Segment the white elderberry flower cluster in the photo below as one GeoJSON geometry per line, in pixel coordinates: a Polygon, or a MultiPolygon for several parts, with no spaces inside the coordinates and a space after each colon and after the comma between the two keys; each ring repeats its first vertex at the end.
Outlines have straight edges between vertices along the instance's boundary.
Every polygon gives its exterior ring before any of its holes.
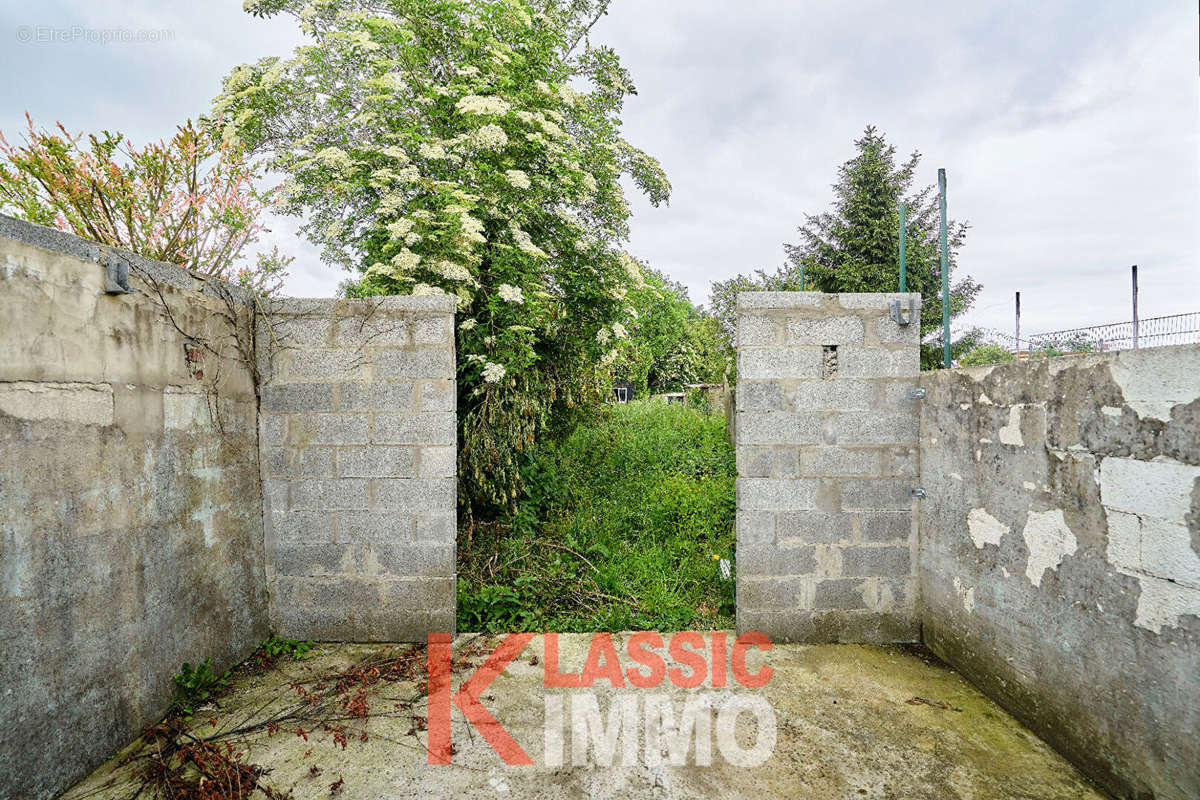
{"type": "Polygon", "coordinates": [[[414,222],[410,219],[401,219],[397,221],[389,224],[385,227],[392,239],[403,239],[412,229],[414,222]]]}
{"type": "Polygon", "coordinates": [[[316,153],[316,158],[325,165],[343,172],[348,172],[353,168],[353,164],[348,154],[336,147],[328,147],[321,150],[316,153]]]}
{"type": "Polygon", "coordinates": [[[459,264],[446,260],[438,262],[436,269],[439,273],[449,280],[464,282],[468,282],[472,280],[471,274],[467,268],[459,264]]]}
{"type": "Polygon", "coordinates": [[[456,104],[457,110],[461,113],[471,115],[498,116],[506,113],[512,106],[501,98],[493,96],[468,95],[460,99],[456,104]]]}
{"type": "Polygon", "coordinates": [[[381,199],[377,210],[380,215],[385,215],[392,214],[402,208],[406,201],[402,195],[393,192],[386,195],[381,199]]]}
{"type": "Polygon", "coordinates": [[[637,261],[623,251],[619,251],[618,255],[621,265],[635,286],[640,287],[644,285],[644,278],[642,274],[640,266],[637,261]]]}
{"type": "Polygon", "coordinates": [[[520,288],[504,282],[497,287],[497,291],[502,300],[512,303],[519,304],[524,304],[523,292],[520,288]]]}
{"type": "Polygon", "coordinates": [[[506,368],[502,364],[491,362],[487,362],[483,368],[482,372],[485,383],[497,383],[504,378],[507,373],[506,368]]]}
{"type": "Polygon", "coordinates": [[[418,152],[422,157],[434,160],[445,159],[447,154],[444,148],[441,144],[437,143],[421,142],[418,147],[418,152]]]}
{"type": "Polygon", "coordinates": [[[483,234],[484,228],[484,224],[479,220],[467,213],[462,213],[460,217],[464,237],[467,241],[475,243],[486,243],[486,239],[483,234]]]}
{"type": "Polygon", "coordinates": [[[379,150],[380,153],[396,159],[406,164],[410,159],[406,151],[399,147],[394,145],[390,145],[379,150]]]}
{"type": "Polygon", "coordinates": [[[512,234],[518,248],[523,252],[540,257],[545,257],[548,255],[533,243],[529,234],[520,228],[514,225],[511,229],[512,234]]]}
{"type": "Polygon", "coordinates": [[[482,149],[495,150],[503,149],[508,143],[508,136],[500,126],[493,124],[488,124],[478,129],[471,135],[470,140],[475,146],[482,149]]]}
{"type": "Polygon", "coordinates": [[[527,174],[521,170],[510,169],[505,171],[505,177],[509,184],[520,189],[527,189],[531,187],[531,183],[527,174]]]}
{"type": "Polygon", "coordinates": [[[367,82],[371,87],[388,90],[397,92],[402,91],[407,87],[407,83],[401,73],[387,73],[387,74],[371,79],[367,82]]]}
{"type": "Polygon", "coordinates": [[[421,259],[419,255],[405,248],[391,258],[391,263],[398,269],[405,272],[410,271],[419,265],[421,259]]]}

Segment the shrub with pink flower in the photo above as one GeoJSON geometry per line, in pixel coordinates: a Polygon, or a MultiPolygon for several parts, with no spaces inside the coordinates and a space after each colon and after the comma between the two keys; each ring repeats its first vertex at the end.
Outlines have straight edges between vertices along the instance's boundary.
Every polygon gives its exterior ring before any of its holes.
{"type": "Polygon", "coordinates": [[[14,146],[0,135],[0,210],[21,218],[219,278],[238,282],[266,295],[277,292],[291,258],[279,254],[277,249],[248,263],[241,262],[242,252],[266,230],[260,220],[271,198],[271,192],[257,189],[254,182],[261,176],[261,164],[249,161],[238,145],[220,138],[218,126],[183,124],[171,140],[152,143],[138,150],[119,133],[104,131],[97,135],[72,134],[59,122],[56,131],[37,130],[28,114],[24,145],[14,146]]]}

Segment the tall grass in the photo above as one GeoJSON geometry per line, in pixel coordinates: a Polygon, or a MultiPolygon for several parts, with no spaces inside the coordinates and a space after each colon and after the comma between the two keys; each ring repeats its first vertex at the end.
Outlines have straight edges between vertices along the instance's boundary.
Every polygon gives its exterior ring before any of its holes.
{"type": "Polygon", "coordinates": [[[461,630],[609,631],[632,629],[661,630],[726,627],[733,625],[733,581],[721,579],[717,557],[732,558],[735,476],[733,451],[727,443],[723,416],[680,405],[643,401],[614,406],[579,429],[560,447],[538,447],[524,470],[529,490],[514,517],[460,533],[459,554],[458,625],[461,630]]]}

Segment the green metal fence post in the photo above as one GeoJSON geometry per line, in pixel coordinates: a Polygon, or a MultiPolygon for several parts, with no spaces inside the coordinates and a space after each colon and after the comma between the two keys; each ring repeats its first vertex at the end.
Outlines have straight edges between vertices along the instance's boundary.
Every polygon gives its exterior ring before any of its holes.
{"type": "Polygon", "coordinates": [[[906,292],[906,202],[901,201],[899,205],[899,292],[903,293],[906,292]]]}
{"type": "Polygon", "coordinates": [[[944,366],[950,369],[952,361],[951,356],[949,292],[949,260],[947,236],[947,210],[946,187],[946,173],[944,168],[939,168],[938,173],[940,220],[940,261],[942,285],[943,338],[944,342],[944,366]]]}
{"type": "Polygon", "coordinates": [[[805,265],[803,260],[800,265],[800,291],[806,291],[806,286],[805,265]]]}

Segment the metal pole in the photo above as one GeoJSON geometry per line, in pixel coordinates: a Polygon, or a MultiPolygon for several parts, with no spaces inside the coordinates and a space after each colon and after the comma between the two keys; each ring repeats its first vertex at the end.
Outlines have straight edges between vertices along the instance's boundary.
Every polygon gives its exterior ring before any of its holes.
{"type": "Polygon", "coordinates": [[[1132,345],[1134,349],[1138,349],[1139,330],[1138,311],[1138,290],[1137,265],[1133,265],[1131,269],[1132,273],[1132,332],[1133,340],[1132,345]]]}
{"type": "Polygon", "coordinates": [[[1019,291],[1015,293],[1015,329],[1016,351],[1019,356],[1020,348],[1020,317],[1021,313],[1020,304],[1020,293],[1019,291]]]}
{"type": "Polygon", "coordinates": [[[938,172],[940,219],[940,238],[943,318],[944,364],[945,368],[950,368],[952,362],[951,355],[949,289],[949,259],[947,237],[946,173],[944,168],[939,168],[938,172]]]}
{"type": "Polygon", "coordinates": [[[800,291],[806,291],[806,286],[805,265],[803,260],[800,265],[800,291]]]}
{"type": "Polygon", "coordinates": [[[906,286],[906,202],[901,201],[899,205],[899,292],[903,293],[907,291],[906,286]]]}

